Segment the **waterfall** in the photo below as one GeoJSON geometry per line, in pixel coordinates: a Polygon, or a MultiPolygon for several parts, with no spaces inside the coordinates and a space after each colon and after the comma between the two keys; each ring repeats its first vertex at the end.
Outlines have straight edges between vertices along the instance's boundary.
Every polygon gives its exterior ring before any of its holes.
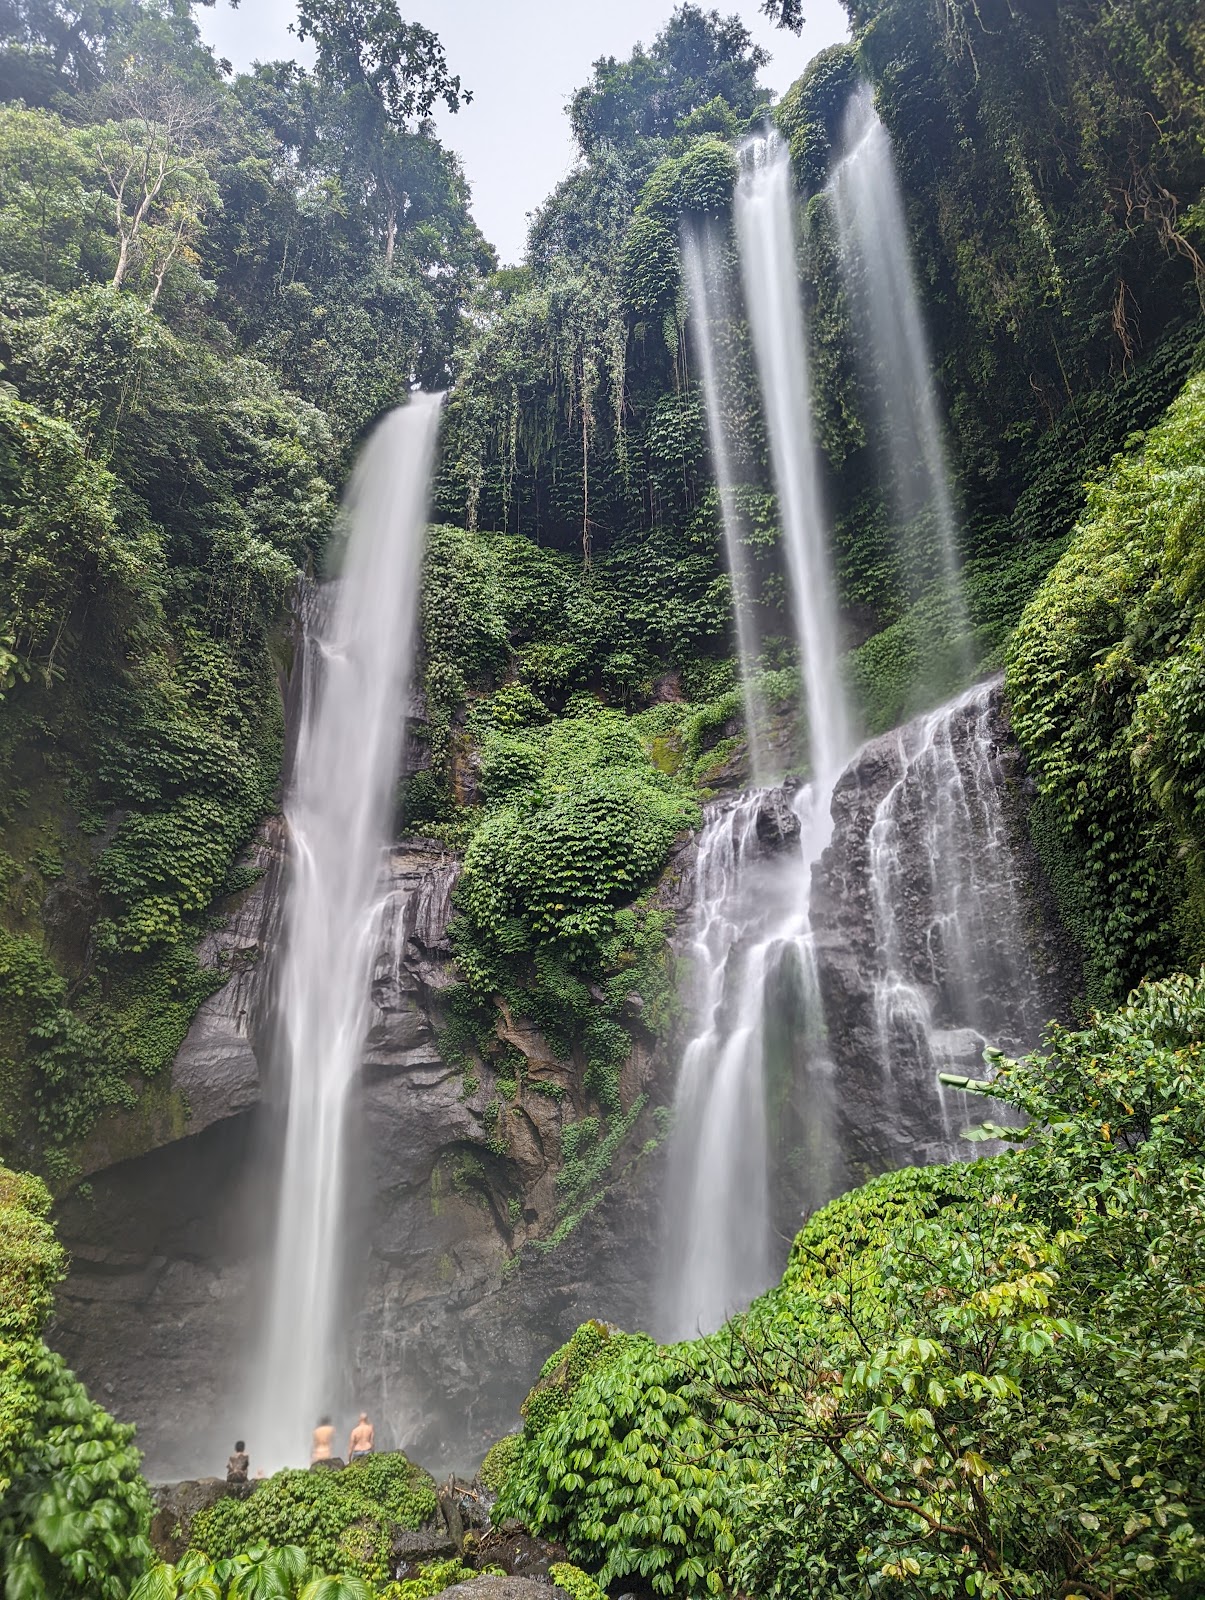
{"type": "MultiPolygon", "coordinates": [[[[667,1224],[661,1313],[667,1337],[683,1337],[713,1329],[767,1286],[774,1273],[770,1188],[768,1037],[788,987],[793,990],[788,1076],[810,1083],[809,1171],[800,1180],[808,1193],[826,1190],[824,1130],[828,1061],[809,911],[810,876],[829,836],[829,795],[850,750],[850,724],[840,672],[836,598],[817,472],[804,324],[797,279],[794,189],[788,151],[773,133],[745,146],[735,200],[735,219],[745,300],[765,412],[806,708],[811,779],[792,799],[794,852],[759,869],[759,819],[766,811],[768,790],[756,789],[737,806],[711,815],[699,842],[697,903],[690,944],[696,975],[693,1036],[685,1047],[676,1091],[667,1180],[667,1224]]],[[[720,472],[718,376],[706,333],[699,339],[716,466],[720,472]]],[[[685,265],[695,305],[708,304],[695,236],[688,233],[685,265]]]]}
{"type": "Polygon", "coordinates": [[[692,315],[692,325],[700,368],[711,458],[720,503],[723,534],[731,581],[744,706],[750,774],[755,785],[768,781],[768,760],[752,683],[757,671],[758,643],[751,608],[752,585],[749,565],[741,540],[741,520],[736,501],[731,449],[724,413],[723,392],[730,387],[732,373],[721,375],[716,346],[716,325],[732,326],[732,309],[726,289],[723,239],[717,223],[703,219],[692,219],[683,224],[682,257],[692,315]]]}
{"type": "Polygon", "coordinates": [[[695,987],[692,1008],[697,1030],[684,1051],[678,1081],[667,1178],[666,1224],[659,1318],[666,1338],[688,1337],[713,1330],[767,1287],[775,1273],[768,1150],[769,1034],[776,1012],[786,1010],[800,1030],[789,1060],[789,1076],[823,1058],[823,1035],[815,1026],[821,1015],[808,912],[808,878],[823,841],[813,788],[804,785],[792,794],[763,789],[709,807],[698,846],[694,908],[688,950],[695,987]],[[791,838],[790,853],[777,856],[769,846],[791,838]]]}
{"type": "Polygon", "coordinates": [[[827,528],[819,488],[803,315],[800,301],[796,252],[796,201],[789,151],[776,134],[752,140],[744,147],[735,200],[735,213],[747,310],[761,383],[806,702],[812,772],[820,790],[832,784],[850,752],[850,726],[838,664],[840,644],[827,528]]]}
{"type": "Polygon", "coordinates": [[[875,808],[867,840],[874,951],[872,990],[878,1061],[895,1113],[920,1118],[903,1159],[951,1159],[958,1153],[955,1096],[938,1088],[938,1073],[951,1070],[974,1076],[982,1070],[982,1047],[992,1041],[1030,1049],[1037,1041],[1045,1018],[1040,986],[1027,953],[1025,876],[1010,839],[1002,799],[1006,786],[997,768],[999,737],[993,722],[993,701],[1000,688],[996,680],[976,687],[887,737],[896,776],[875,808]]]}
{"type": "Polygon", "coordinates": [[[380,882],[402,746],[405,696],[413,659],[417,593],[424,541],[427,498],[440,414],[440,397],[416,396],[377,425],[357,464],[347,499],[348,539],[341,578],[312,608],[303,662],[302,703],[292,782],[285,803],[290,849],[282,963],[275,997],[281,1085],[287,1108],[275,1240],[268,1287],[268,1307],[247,1427],[258,1460],[272,1466],[305,1458],[308,1436],[319,1415],[338,1403],[342,1272],[350,1242],[345,1237],[347,1111],[369,1020],[370,980],[383,907],[380,882]]]}
{"type": "Polygon", "coordinates": [[[860,351],[875,396],[880,440],[884,449],[895,513],[903,529],[911,529],[910,579],[936,578],[941,585],[957,655],[956,668],[969,672],[966,617],[958,545],[958,527],[949,480],[944,440],[932,378],[931,356],[915,280],[903,202],[889,134],[876,113],[871,86],[862,83],[851,97],[843,123],[844,155],[832,171],[828,184],[837,225],[840,263],[862,347],[860,351]],[[934,531],[926,541],[922,528],[926,523],[934,531]]]}

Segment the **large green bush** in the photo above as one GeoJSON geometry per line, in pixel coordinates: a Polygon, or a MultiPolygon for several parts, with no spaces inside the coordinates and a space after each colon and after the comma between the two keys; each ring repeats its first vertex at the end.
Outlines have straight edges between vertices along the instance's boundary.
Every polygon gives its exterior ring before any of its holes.
{"type": "Polygon", "coordinates": [[[1036,834],[1069,918],[1086,951],[1090,991],[1097,999],[1114,996],[1139,977],[1199,961],[1205,952],[1205,566],[1205,376],[1192,378],[1164,418],[1130,447],[1092,489],[1070,547],[1026,610],[1010,647],[1007,676],[1014,729],[1032,764],[1041,797],[1036,834]]]}
{"type": "Polygon", "coordinates": [[[980,1595],[1023,1600],[1102,1593],[1142,1600],[1188,1600],[1205,1582],[1205,1438],[1200,1423],[1205,1382],[1205,1315],[1196,1286],[1205,1267],[1205,974],[1151,984],[1080,1032],[1052,1028],[1047,1052],[1015,1063],[996,1058],[991,1094],[1028,1122],[1003,1134],[1020,1149],[972,1164],[889,1174],[817,1212],[798,1236],[782,1283],[713,1337],[664,1350],[646,1338],[620,1339],[551,1407],[530,1399],[520,1453],[507,1478],[499,1508],[558,1538],[606,1584],[636,1573],[663,1595],[732,1590],[771,1597],[980,1595]]]}
{"type": "Polygon", "coordinates": [[[48,1221],[49,1195],[40,1181],[0,1168],[0,1567],[6,1600],[125,1600],[129,1587],[149,1562],[150,1496],[138,1470],[139,1456],[132,1444],[134,1428],[118,1424],[96,1405],[40,1336],[52,1306],[54,1284],[63,1276],[63,1257],[48,1221]]]}
{"type": "Polygon", "coordinates": [[[391,1530],[396,1526],[415,1529],[435,1514],[437,1503],[432,1478],[400,1453],[387,1453],[363,1459],[337,1471],[285,1470],[258,1484],[247,1499],[226,1498],[198,1514],[189,1530],[192,1545],[211,1559],[229,1559],[255,1545],[299,1546],[317,1569],[324,1572],[348,1572],[378,1583],[389,1578],[391,1530]]]}

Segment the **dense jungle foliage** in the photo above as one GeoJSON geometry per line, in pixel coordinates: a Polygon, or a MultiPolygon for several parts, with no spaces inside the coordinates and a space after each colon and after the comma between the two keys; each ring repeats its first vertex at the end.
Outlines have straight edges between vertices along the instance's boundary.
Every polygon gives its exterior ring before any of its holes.
{"type": "Polygon", "coordinates": [[[1017,1149],[976,1163],[894,1172],[824,1207],[799,1232],[782,1282],[714,1336],[670,1348],[589,1323],[551,1357],[524,1408],[524,1431],[503,1465],[498,1516],[511,1514],[564,1543],[604,1587],[642,1581],[659,1595],[855,1596],[1190,1597],[1205,1585],[1205,1436],[1201,1428],[1203,1185],[1205,974],[1151,983],[1080,1032],[1053,1028],[1044,1055],[995,1062],[990,1097],[1022,1114],[1024,1128],[1007,1130],[1017,1149]]]}
{"type": "Polygon", "coordinates": [[[52,1309],[53,1289],[65,1272],[64,1258],[48,1220],[50,1197],[41,1181],[0,1168],[0,1566],[6,1600],[126,1600],[130,1585],[149,1564],[150,1495],[139,1473],[132,1426],[117,1423],[91,1401],[60,1358],[43,1343],[42,1331],[52,1309]]]}
{"type": "Polygon", "coordinates": [[[198,1003],[224,976],[199,969],[193,951],[215,900],[245,883],[235,859],[276,796],[282,748],[281,676],[291,651],[287,599],[298,577],[320,564],[339,484],[360,433],[413,383],[445,384],[466,293],[494,263],[470,216],[464,175],[424,121],[436,97],[454,108],[460,96],[437,41],[384,4],[370,39],[345,6],[304,6],[298,24],[318,45],[312,73],[281,62],[232,79],[202,43],[184,0],[72,5],[21,2],[0,7],[0,750],[7,778],[0,800],[0,1147],[63,1172],[68,1147],[105,1107],[128,1107],[173,1057],[198,1003]]]}

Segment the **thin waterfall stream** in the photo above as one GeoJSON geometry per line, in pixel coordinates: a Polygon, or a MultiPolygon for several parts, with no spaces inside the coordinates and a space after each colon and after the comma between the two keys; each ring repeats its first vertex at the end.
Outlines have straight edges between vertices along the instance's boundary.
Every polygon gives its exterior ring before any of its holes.
{"type": "Polygon", "coordinates": [[[346,1258],[348,1097],[358,1075],[369,1017],[370,977],[385,905],[380,880],[404,735],[404,704],[414,654],[418,588],[441,397],[417,395],[378,423],[357,464],[347,499],[347,542],[341,576],[312,606],[304,648],[300,724],[291,784],[285,802],[290,847],[282,958],[275,994],[278,1070],[286,1120],[266,1318],[251,1390],[249,1433],[257,1440],[260,1459],[272,1465],[304,1460],[310,1428],[339,1402],[341,1285],[346,1258]]]}
{"type": "Polygon", "coordinates": [[[733,311],[725,286],[723,239],[717,224],[709,219],[688,219],[682,231],[682,260],[693,317],[693,327],[702,383],[709,446],[719,499],[725,548],[733,592],[733,604],[748,741],[750,774],[756,786],[769,780],[769,757],[762,734],[753,685],[759,649],[751,610],[749,565],[742,545],[741,520],[736,503],[732,452],[724,413],[720,360],[715,333],[717,323],[730,323],[733,311]]]}
{"type": "Polygon", "coordinates": [[[956,513],[934,383],[932,359],[917,287],[903,200],[890,137],[875,108],[872,88],[863,82],[851,96],[843,120],[844,154],[832,171],[828,184],[837,226],[841,272],[855,312],[855,331],[876,406],[878,437],[885,456],[889,493],[904,542],[905,577],[915,590],[935,579],[941,587],[955,650],[955,666],[964,680],[970,669],[956,513]]]}

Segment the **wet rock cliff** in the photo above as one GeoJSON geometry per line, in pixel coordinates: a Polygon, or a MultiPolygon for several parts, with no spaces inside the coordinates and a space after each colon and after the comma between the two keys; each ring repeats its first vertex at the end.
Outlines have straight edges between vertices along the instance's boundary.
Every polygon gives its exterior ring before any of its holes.
{"type": "MultiPolygon", "coordinates": [[[[648,1106],[616,1154],[605,1184],[569,1229],[558,1177],[564,1124],[583,1115],[581,1063],[560,1061],[531,1023],[503,1012],[498,1028],[510,1074],[459,1051],[448,1036],[447,991],[456,978],[448,935],[459,857],[421,838],[391,849],[358,1111],[351,1255],[345,1266],[350,1358],[342,1399],[371,1409],[381,1438],[436,1466],[472,1466],[484,1444],[513,1425],[516,1406],[548,1352],[587,1316],[647,1326],[658,1254],[661,1160],[651,1108],[670,1101],[681,1039],[657,1045],[637,1025],[622,1088],[625,1107],[647,1093],[648,1106]]],[[[863,748],[835,789],[831,840],[812,876],[811,903],[827,1053],[791,1062],[791,1028],[782,1028],[789,1090],[778,1117],[776,1213],[784,1248],[803,1208],[890,1166],[961,1155],[957,1129],[985,1112],[938,1088],[940,1070],[978,1072],[985,1039],[1018,1049],[1037,1043],[1043,1020],[1064,1011],[1077,975],[1025,837],[1026,780],[993,685],[863,748]]],[[[137,1128],[101,1128],[86,1151],[91,1188],[64,1203],[60,1220],[74,1268],[60,1296],[56,1342],[102,1401],[137,1422],[152,1474],[184,1477],[225,1458],[239,1423],[272,1220],[271,956],[277,939],[284,840],[273,820],[247,855],[260,878],[231,905],[201,955],[230,978],[199,1010],[158,1110],[137,1128]]],[[[799,846],[790,790],[768,790],[757,814],[758,851],[767,870],[799,846]]],[[[694,893],[694,840],[682,839],[659,890],[685,944],[694,893]]]]}
{"type": "MultiPolygon", "coordinates": [[[[535,1027],[506,1017],[499,1026],[521,1071],[501,1084],[487,1066],[441,1048],[445,992],[455,979],[447,933],[460,859],[438,845],[418,838],[391,849],[358,1106],[350,1236],[357,1242],[345,1272],[352,1358],[342,1398],[371,1409],[384,1442],[402,1444],[434,1464],[472,1466],[485,1445],[512,1425],[515,1409],[550,1348],[588,1316],[640,1324],[655,1230],[651,1152],[642,1155],[643,1125],[618,1152],[602,1199],[553,1249],[548,1241],[564,1217],[556,1181],[563,1124],[583,1115],[572,1065],[558,1060],[535,1027]]],[[[174,1064],[167,1113],[143,1119],[134,1133],[117,1119],[96,1133],[85,1156],[90,1182],[60,1210],[74,1269],[60,1296],[55,1342],[102,1400],[136,1422],[151,1474],[180,1477],[227,1453],[239,1419],[271,1232],[273,1171],[271,956],[279,927],[282,827],[273,819],[246,857],[262,876],[233,904],[200,955],[230,979],[201,1007],[174,1064]]],[[[624,1079],[625,1104],[634,1102],[654,1071],[651,1050],[638,1041],[624,1079]]]]}

